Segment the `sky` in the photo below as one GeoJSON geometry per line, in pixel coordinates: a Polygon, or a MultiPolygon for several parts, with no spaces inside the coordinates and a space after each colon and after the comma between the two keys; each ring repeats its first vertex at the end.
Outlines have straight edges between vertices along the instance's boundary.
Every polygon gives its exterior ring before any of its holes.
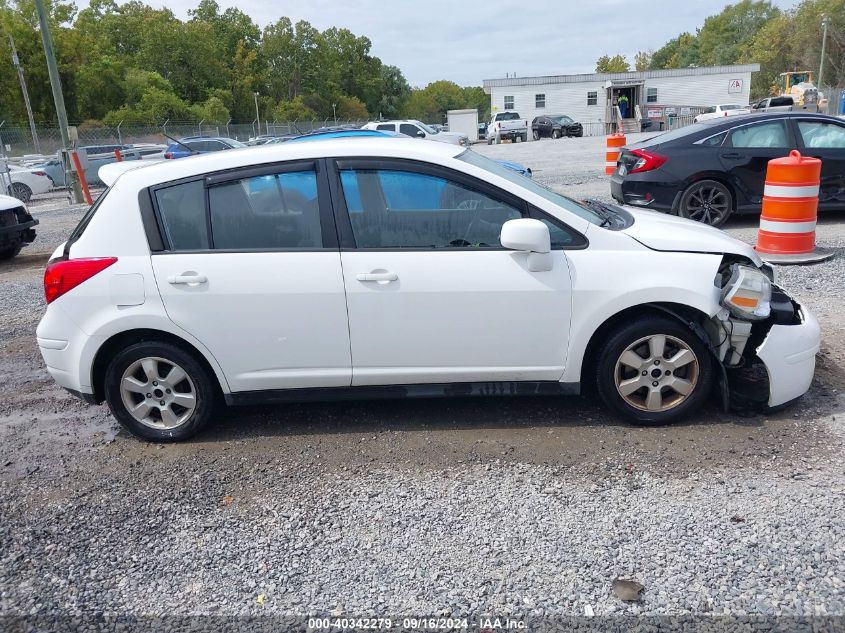
{"type": "MultiPolygon", "coordinates": [[[[347,28],[357,35],[366,35],[372,42],[372,52],[386,64],[398,66],[413,87],[422,87],[431,81],[449,79],[461,85],[481,85],[483,80],[515,73],[521,76],[594,72],[596,59],[603,54],[623,53],[633,65],[633,55],[640,50],[656,49],[683,31],[695,32],[707,16],[720,12],[729,2],[721,0],[651,0],[644,2],[629,0],[534,0],[528,2],[485,0],[280,0],[217,0],[222,8],[236,6],[249,15],[262,27],[284,15],[295,21],[304,19],[320,30],[334,26],[347,28]]],[[[198,0],[144,0],[150,6],[170,8],[178,18],[186,19],[188,10],[196,6],[198,0]]],[[[784,8],[794,5],[797,0],[772,0],[772,4],[784,8]]],[[[88,2],[82,0],[77,4],[82,9],[88,2]]]]}

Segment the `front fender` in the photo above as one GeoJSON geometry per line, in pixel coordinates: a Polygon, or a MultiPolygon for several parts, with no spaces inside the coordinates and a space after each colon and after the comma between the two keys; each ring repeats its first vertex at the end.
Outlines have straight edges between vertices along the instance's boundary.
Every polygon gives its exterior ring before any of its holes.
{"type": "Polygon", "coordinates": [[[572,317],[568,349],[564,373],[561,380],[565,382],[579,382],[585,353],[593,334],[607,321],[623,311],[648,304],[667,303],[687,306],[711,317],[719,311],[719,291],[713,282],[722,258],[720,254],[698,253],[671,253],[646,250],[638,251],[585,250],[567,252],[572,278],[572,317]]]}

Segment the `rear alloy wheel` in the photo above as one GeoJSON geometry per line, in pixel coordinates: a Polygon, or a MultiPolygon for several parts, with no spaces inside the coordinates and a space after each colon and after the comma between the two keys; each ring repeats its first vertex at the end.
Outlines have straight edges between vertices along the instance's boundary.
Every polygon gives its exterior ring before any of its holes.
{"type": "Polygon", "coordinates": [[[561,136],[561,131],[556,129],[552,131],[552,135],[551,135],[553,139],[559,139],[561,136]]]}
{"type": "Polygon", "coordinates": [[[20,183],[12,183],[9,189],[9,194],[25,203],[30,201],[32,195],[32,191],[26,184],[20,183]]]}
{"type": "Polygon", "coordinates": [[[207,371],[194,357],[178,347],[162,342],[143,342],[131,346],[116,355],[106,371],[106,399],[112,412],[121,424],[134,435],[150,440],[163,442],[184,440],[196,434],[208,423],[213,412],[216,396],[212,380],[207,371]]]}
{"type": "Polygon", "coordinates": [[[721,226],[731,214],[733,207],[733,200],[730,190],[723,184],[714,180],[703,180],[692,184],[684,192],[681,198],[679,210],[681,216],[696,221],[716,227],[721,226]]]}
{"type": "Polygon", "coordinates": [[[655,424],[668,423],[684,417],[701,406],[710,393],[712,384],[712,363],[709,351],[693,332],[682,323],[659,316],[649,316],[633,321],[610,336],[599,351],[597,367],[597,384],[599,393],[607,406],[623,417],[634,422],[655,424]]]}
{"type": "Polygon", "coordinates": [[[533,133],[533,139],[536,141],[540,140],[540,134],[538,130],[534,130],[533,133]]]}

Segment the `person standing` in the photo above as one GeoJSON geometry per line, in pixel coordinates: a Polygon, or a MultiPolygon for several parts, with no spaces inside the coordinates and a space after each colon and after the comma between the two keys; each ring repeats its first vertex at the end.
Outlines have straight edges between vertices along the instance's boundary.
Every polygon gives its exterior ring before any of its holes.
{"type": "Polygon", "coordinates": [[[622,118],[628,118],[628,112],[629,102],[628,98],[625,94],[621,94],[618,98],[617,102],[622,118]]]}

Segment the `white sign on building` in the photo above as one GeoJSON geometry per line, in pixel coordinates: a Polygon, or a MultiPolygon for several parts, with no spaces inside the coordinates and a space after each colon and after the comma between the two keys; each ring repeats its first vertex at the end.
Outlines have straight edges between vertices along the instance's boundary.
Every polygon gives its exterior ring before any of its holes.
{"type": "Polygon", "coordinates": [[[735,78],[730,80],[728,92],[731,93],[743,93],[743,80],[735,78]]]}

